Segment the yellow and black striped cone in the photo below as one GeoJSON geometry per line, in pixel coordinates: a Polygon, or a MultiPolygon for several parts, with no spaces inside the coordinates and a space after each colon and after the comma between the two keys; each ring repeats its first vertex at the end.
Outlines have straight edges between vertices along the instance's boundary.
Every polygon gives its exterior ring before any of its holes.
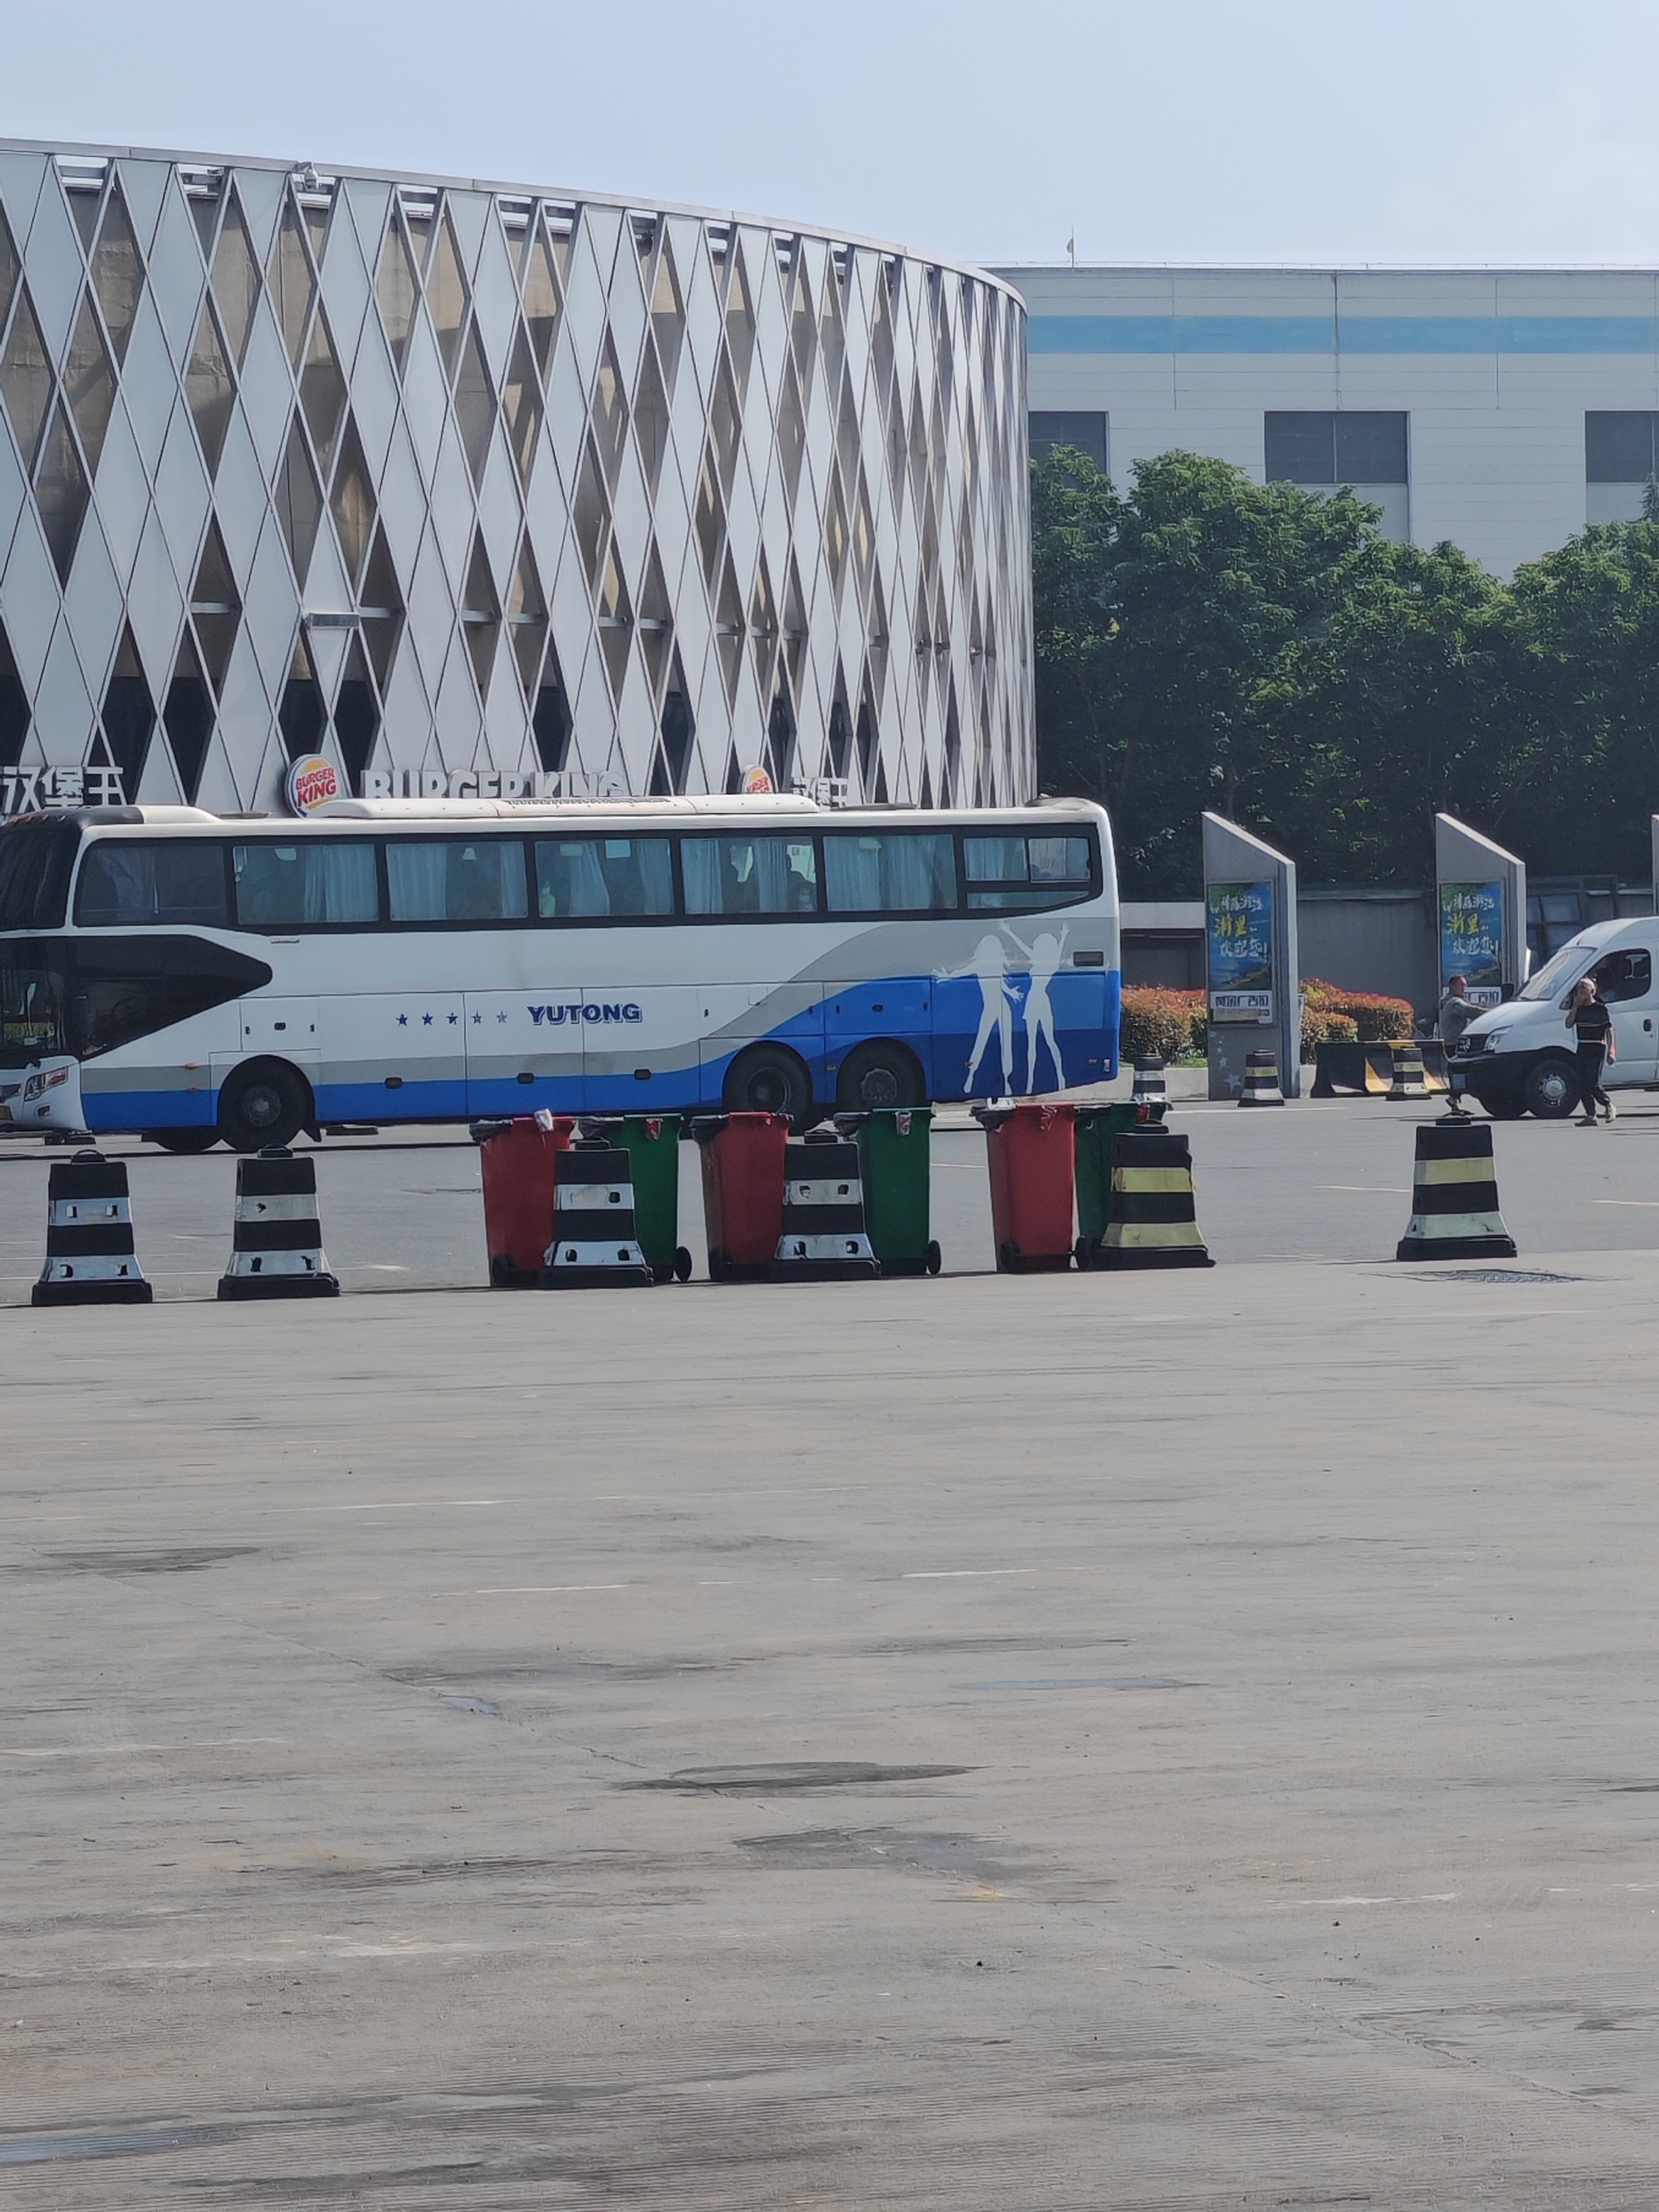
{"type": "Polygon", "coordinates": [[[1397,1260],[1514,1258],[1517,1249],[1499,1214],[1491,1127],[1444,1120],[1420,1124],[1417,1128],[1413,1211],[1406,1234],[1396,1249],[1397,1260]]]}
{"type": "Polygon", "coordinates": [[[1186,1138],[1162,1128],[1148,1128],[1121,1132],[1113,1140],[1109,1214],[1103,1237],[1090,1254],[1089,1267],[1103,1270],[1213,1267],[1197,1226],[1189,1146],[1186,1138]]]}
{"type": "Polygon", "coordinates": [[[1392,1061],[1392,1082],[1387,1096],[1393,1102],[1426,1098],[1431,1096],[1426,1075],[1421,1047],[1414,1043],[1395,1043],[1390,1048],[1392,1061]]]}
{"type": "Polygon", "coordinates": [[[1241,1107],[1280,1106],[1285,1103],[1275,1051],[1269,1049],[1248,1052],[1243,1090],[1238,1102],[1241,1107]]]}

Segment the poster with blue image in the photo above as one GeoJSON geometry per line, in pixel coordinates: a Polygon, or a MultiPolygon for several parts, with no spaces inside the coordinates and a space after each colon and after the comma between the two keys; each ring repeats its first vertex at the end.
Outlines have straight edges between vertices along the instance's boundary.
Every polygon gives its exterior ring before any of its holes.
{"type": "Polygon", "coordinates": [[[1502,1002],[1504,885],[1500,883],[1441,882],[1439,887],[1440,986],[1443,996],[1454,975],[1466,978],[1468,1000],[1480,1006],[1495,1006],[1502,1002]]]}
{"type": "Polygon", "coordinates": [[[1273,886],[1266,881],[1249,883],[1210,883],[1206,888],[1206,935],[1209,1008],[1212,1019],[1270,1021],[1273,1009],[1273,886]]]}

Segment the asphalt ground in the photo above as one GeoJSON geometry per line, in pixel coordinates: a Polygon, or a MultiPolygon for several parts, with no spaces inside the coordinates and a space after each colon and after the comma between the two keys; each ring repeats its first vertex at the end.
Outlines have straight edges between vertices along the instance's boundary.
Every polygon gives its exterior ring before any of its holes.
{"type": "MultiPolygon", "coordinates": [[[[1659,2200],[1659,1763],[1654,1727],[1653,1249],[1654,1121],[1497,1130],[1502,1198],[1523,1256],[1502,1267],[1399,1267],[1413,1114],[1358,1103],[1261,1111],[1187,1107],[1217,1269],[1135,1277],[991,1275],[975,1138],[942,1139],[941,1213],[952,1273],[935,1281],[512,1296],[476,1289],[259,1308],[200,1302],[222,1256],[228,1160],[139,1164],[139,1233],[166,1295],[154,1309],[11,1312],[0,1475],[0,2196],[29,2208],[363,2205],[384,2212],[576,2206],[1178,2209],[1364,2204],[1395,2212],[1645,2212],[1659,2200]],[[1229,1253],[1247,1235],[1291,1260],[1229,1253]]],[[[469,1146],[364,1145],[322,1158],[330,1243],[356,1291],[380,1251],[476,1282],[482,1255],[469,1146]]],[[[21,1296],[44,1160],[0,1154],[11,1286],[21,1296]]]]}
{"type": "MultiPolygon", "coordinates": [[[[1439,1107],[1352,1100],[1304,1101],[1260,1110],[1178,1098],[1170,1120],[1192,1143],[1200,1228],[1218,1261],[1278,1258],[1358,1260],[1390,1257],[1408,1216],[1416,1123],[1438,1117],[1439,1107]]],[[[325,1140],[315,1152],[326,1252],[345,1285],[355,1293],[485,1285],[486,1265],[478,1156],[464,1127],[325,1140]]],[[[1610,1127],[1533,1121],[1492,1124],[1504,1218],[1522,1251],[1644,1249],[1659,1244],[1659,1095],[1638,1094],[1610,1127]]],[[[106,1149],[129,1160],[139,1256],[161,1298],[210,1297],[228,1256],[236,1162],[222,1148],[192,1158],[167,1155],[135,1140],[116,1139],[106,1149]]],[[[995,1267],[982,1134],[956,1109],[933,1139],[933,1224],[947,1273],[987,1273],[995,1267]]],[[[29,1139],[0,1143],[0,1300],[26,1298],[43,1256],[48,1163],[68,1155],[29,1139]]],[[[696,1149],[681,1146],[680,1234],[702,1276],[706,1261],[696,1149]]]]}

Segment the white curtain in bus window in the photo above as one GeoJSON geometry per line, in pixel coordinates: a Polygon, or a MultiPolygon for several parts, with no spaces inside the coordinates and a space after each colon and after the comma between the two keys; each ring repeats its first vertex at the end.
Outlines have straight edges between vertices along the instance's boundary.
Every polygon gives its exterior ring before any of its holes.
{"type": "Polygon", "coordinates": [[[824,840],[826,903],[831,912],[954,910],[957,903],[954,842],[947,833],[868,835],[830,834],[824,840]]]}
{"type": "Polygon", "coordinates": [[[389,840],[386,853],[390,919],[396,921],[484,922],[524,918],[527,907],[523,848],[516,840],[498,838],[471,840],[389,840]]]}
{"type": "Polygon", "coordinates": [[[811,842],[780,836],[686,838],[681,845],[688,915],[808,915],[817,911],[816,854],[811,842]]]}
{"type": "Polygon", "coordinates": [[[82,864],[76,893],[76,918],[81,927],[187,925],[223,927],[228,926],[223,845],[186,838],[151,842],[109,838],[90,844],[82,864]]]}
{"type": "Polygon", "coordinates": [[[965,837],[963,847],[969,908],[1006,909],[1052,907],[1070,903],[1087,896],[1091,882],[1090,840],[1085,836],[1003,836],[965,837]]]}
{"type": "Polygon", "coordinates": [[[660,838],[580,837],[537,843],[538,913],[544,919],[672,915],[674,908],[670,841],[660,838]]]}
{"type": "Polygon", "coordinates": [[[261,929],[333,924],[371,923],[380,919],[374,846],[367,842],[305,839],[289,845],[264,841],[233,847],[237,917],[241,926],[261,929]]]}

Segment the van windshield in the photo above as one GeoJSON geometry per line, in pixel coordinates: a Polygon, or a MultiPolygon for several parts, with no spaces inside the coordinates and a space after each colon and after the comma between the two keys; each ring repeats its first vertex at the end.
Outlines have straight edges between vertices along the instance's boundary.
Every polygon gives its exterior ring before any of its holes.
{"type": "Polygon", "coordinates": [[[1531,977],[1517,994],[1518,1000],[1536,1002],[1547,1000],[1571,977],[1589,957],[1589,949],[1578,940],[1574,940],[1557,952],[1545,966],[1531,977]]]}

